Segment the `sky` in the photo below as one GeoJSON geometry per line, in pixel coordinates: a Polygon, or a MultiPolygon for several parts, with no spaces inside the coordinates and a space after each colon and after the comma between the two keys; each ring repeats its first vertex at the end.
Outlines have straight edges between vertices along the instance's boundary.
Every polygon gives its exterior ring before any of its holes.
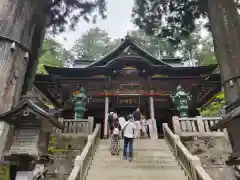
{"type": "Polygon", "coordinates": [[[96,24],[88,23],[83,20],[79,22],[77,26],[75,31],[66,31],[65,33],[61,33],[60,35],[56,37],[56,40],[62,44],[63,44],[66,49],[70,49],[73,45],[76,39],[80,38],[82,34],[86,32],[87,30],[91,28],[98,27],[108,32],[109,36],[113,38],[122,38],[126,36],[127,32],[136,29],[136,28],[131,21],[131,14],[134,1],[135,0],[106,0],[107,4],[107,17],[105,20],[99,19],[96,24]]]}

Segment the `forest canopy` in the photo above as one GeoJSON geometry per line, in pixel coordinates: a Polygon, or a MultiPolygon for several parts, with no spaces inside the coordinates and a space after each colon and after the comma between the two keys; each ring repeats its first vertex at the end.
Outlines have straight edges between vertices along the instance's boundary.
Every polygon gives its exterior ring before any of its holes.
{"type": "Polygon", "coordinates": [[[84,19],[85,21],[90,22],[90,21],[94,23],[96,22],[98,15],[102,18],[106,18],[106,13],[105,15],[106,8],[106,4],[105,0],[53,0],[52,4],[48,7],[49,15],[50,18],[48,26],[51,26],[52,31],[55,33],[59,33],[64,31],[69,27],[70,29],[74,29],[80,19],[84,19]]]}
{"type": "MultiPolygon", "coordinates": [[[[179,43],[183,37],[189,36],[196,28],[198,20],[205,19],[204,27],[205,27],[210,31],[210,27],[208,19],[208,0],[136,0],[133,9],[132,15],[133,21],[139,28],[143,30],[150,35],[156,36],[160,38],[168,38],[169,41],[175,44],[179,43]]],[[[238,8],[239,6],[239,0],[234,0],[238,8]]]]}

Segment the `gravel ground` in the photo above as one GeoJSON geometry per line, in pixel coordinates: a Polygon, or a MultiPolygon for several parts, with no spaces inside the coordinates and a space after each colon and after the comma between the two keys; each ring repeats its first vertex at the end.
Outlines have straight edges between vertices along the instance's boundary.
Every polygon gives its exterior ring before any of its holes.
{"type": "Polygon", "coordinates": [[[226,165],[225,161],[227,160],[229,155],[231,152],[231,147],[228,141],[225,137],[190,137],[182,139],[182,141],[185,146],[192,154],[197,156],[199,157],[202,164],[202,165],[206,171],[213,179],[214,180],[234,180],[235,178],[233,168],[226,165]]]}

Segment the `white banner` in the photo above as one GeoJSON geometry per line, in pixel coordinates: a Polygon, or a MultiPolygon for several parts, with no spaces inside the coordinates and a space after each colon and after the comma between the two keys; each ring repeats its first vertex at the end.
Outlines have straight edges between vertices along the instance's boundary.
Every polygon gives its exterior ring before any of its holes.
{"type": "Polygon", "coordinates": [[[31,171],[18,171],[16,176],[15,180],[33,180],[33,172],[31,171]]]}
{"type": "Polygon", "coordinates": [[[158,139],[158,134],[157,130],[156,121],[155,119],[149,119],[148,122],[150,134],[150,138],[153,139],[158,139]]]}

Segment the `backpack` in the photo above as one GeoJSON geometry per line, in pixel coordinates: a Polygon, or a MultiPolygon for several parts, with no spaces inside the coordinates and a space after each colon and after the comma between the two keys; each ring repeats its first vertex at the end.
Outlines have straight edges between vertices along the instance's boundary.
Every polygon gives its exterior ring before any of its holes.
{"type": "Polygon", "coordinates": [[[112,125],[113,123],[114,118],[113,115],[115,113],[109,113],[108,117],[108,121],[109,125],[112,125]]]}
{"type": "Polygon", "coordinates": [[[114,128],[113,133],[115,135],[119,135],[120,133],[118,128],[114,128]]]}

